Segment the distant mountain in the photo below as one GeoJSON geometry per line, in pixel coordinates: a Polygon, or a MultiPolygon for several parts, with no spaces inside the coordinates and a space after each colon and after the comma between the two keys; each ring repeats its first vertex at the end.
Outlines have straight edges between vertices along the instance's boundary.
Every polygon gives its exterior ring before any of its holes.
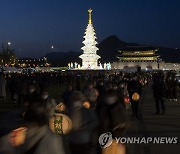
{"type": "MultiPolygon", "coordinates": [[[[98,44],[99,51],[97,52],[101,57],[100,61],[102,62],[100,63],[117,61],[119,60],[115,57],[117,56],[121,53],[118,52],[119,49],[129,46],[142,46],[136,43],[128,43],[121,40],[117,37],[118,36],[113,35],[108,37],[107,38],[98,44]]],[[[81,59],[79,57],[82,53],[83,52],[78,52],[71,51],[67,52],[60,52],[48,53],[46,56],[48,60],[48,62],[52,64],[52,66],[68,66],[66,65],[70,62],[76,62],[81,63],[81,59]]],[[[167,48],[161,47],[153,47],[159,49],[158,53],[164,61],[169,62],[180,63],[180,49],[167,48]]]]}
{"type": "Polygon", "coordinates": [[[119,55],[118,49],[119,50],[121,48],[128,46],[138,46],[138,44],[134,43],[127,43],[123,41],[120,40],[117,36],[113,35],[106,38],[106,39],[99,43],[98,48],[99,48],[98,55],[102,56],[101,57],[100,61],[103,63],[106,62],[111,62],[119,60],[115,57],[118,55],[119,55]]]}

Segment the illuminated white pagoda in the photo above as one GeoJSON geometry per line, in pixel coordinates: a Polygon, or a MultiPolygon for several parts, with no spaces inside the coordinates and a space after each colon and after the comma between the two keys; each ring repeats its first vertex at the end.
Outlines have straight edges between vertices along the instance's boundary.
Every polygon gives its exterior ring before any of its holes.
{"type": "Polygon", "coordinates": [[[100,57],[101,56],[97,55],[97,51],[100,50],[95,46],[97,45],[96,38],[97,40],[96,35],[92,22],[92,9],[90,9],[88,10],[89,14],[89,18],[88,25],[86,29],[84,38],[85,40],[83,42],[84,46],[81,48],[84,52],[83,53],[80,57],[82,60],[82,69],[99,69],[98,64],[98,60],[100,57]]]}

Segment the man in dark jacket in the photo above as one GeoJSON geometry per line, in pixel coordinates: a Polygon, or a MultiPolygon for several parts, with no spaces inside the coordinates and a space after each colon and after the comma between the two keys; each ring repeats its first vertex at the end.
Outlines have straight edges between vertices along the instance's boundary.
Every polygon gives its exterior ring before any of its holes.
{"type": "Polygon", "coordinates": [[[133,100],[133,98],[132,98],[134,93],[138,93],[141,98],[141,96],[142,86],[138,79],[136,78],[138,77],[133,77],[133,80],[128,83],[128,90],[131,104],[132,110],[132,117],[134,117],[134,115],[137,119],[138,115],[139,105],[139,100],[141,99],[137,100],[133,100]]]}
{"type": "Polygon", "coordinates": [[[167,88],[166,89],[166,85],[163,79],[163,77],[159,76],[157,76],[154,80],[153,87],[152,85],[153,92],[153,96],[155,100],[156,104],[156,114],[159,114],[160,112],[160,104],[161,102],[161,107],[163,115],[165,112],[165,106],[164,102],[165,92],[167,88]]]}
{"type": "Polygon", "coordinates": [[[69,100],[69,98],[73,92],[73,85],[69,83],[67,86],[67,90],[64,92],[63,97],[64,104],[68,107],[70,107],[69,100]]]}

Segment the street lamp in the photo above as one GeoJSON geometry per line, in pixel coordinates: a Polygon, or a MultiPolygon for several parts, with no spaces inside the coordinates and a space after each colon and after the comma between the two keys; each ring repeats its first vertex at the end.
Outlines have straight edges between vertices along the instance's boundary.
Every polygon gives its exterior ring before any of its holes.
{"type": "Polygon", "coordinates": [[[8,45],[11,45],[11,42],[8,42],[8,45]]]}

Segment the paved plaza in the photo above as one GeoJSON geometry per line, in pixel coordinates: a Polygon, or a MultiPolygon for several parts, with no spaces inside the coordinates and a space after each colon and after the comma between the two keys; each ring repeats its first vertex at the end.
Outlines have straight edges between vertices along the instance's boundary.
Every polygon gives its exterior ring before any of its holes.
{"type": "Polygon", "coordinates": [[[141,101],[141,108],[139,120],[130,119],[130,126],[127,133],[128,136],[150,137],[178,137],[178,143],[176,144],[131,144],[127,145],[127,154],[179,154],[180,152],[180,102],[176,102],[172,101],[172,102],[167,101],[165,102],[166,106],[166,113],[165,115],[161,114],[157,115],[156,112],[155,107],[155,103],[153,99],[152,92],[150,86],[143,89],[143,97],[141,101]]]}

